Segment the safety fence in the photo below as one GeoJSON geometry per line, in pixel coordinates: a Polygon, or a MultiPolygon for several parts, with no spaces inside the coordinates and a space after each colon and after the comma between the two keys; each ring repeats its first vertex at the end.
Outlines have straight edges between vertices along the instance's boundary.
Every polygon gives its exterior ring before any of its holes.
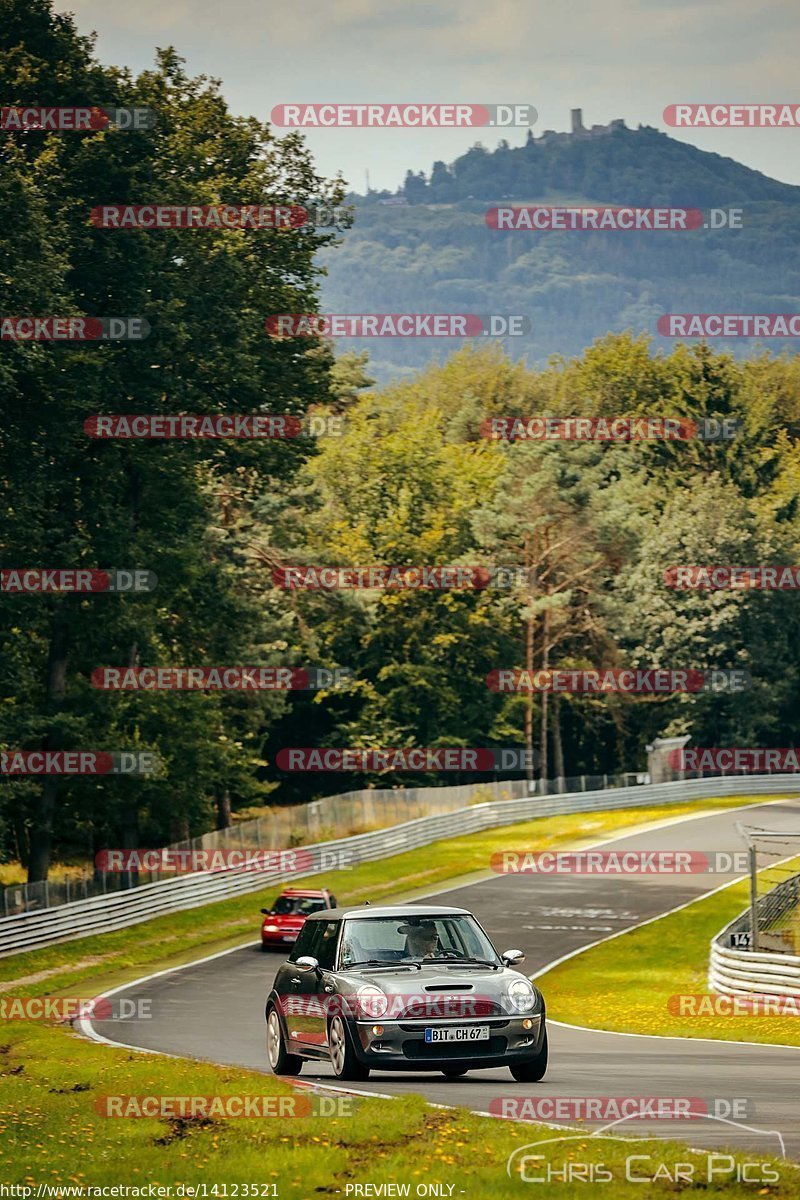
{"type": "Polygon", "coordinates": [[[162,914],[198,907],[228,897],[263,889],[279,882],[341,867],[345,858],[348,866],[376,861],[447,838],[553,815],[673,804],[721,795],[775,795],[800,793],[800,776],[729,777],[725,779],[694,780],[553,795],[528,795],[526,781],[500,782],[485,786],[506,797],[484,801],[477,786],[455,789],[413,789],[432,792],[459,791],[463,808],[417,817],[384,829],[303,845],[302,863],[296,871],[238,868],[193,873],[147,883],[129,889],[0,918],[0,953],[9,954],[66,940],[130,926],[162,914]]]}

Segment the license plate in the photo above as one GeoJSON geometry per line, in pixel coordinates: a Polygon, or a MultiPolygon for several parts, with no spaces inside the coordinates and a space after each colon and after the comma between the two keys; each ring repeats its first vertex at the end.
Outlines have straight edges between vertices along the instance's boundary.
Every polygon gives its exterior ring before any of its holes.
{"type": "Polygon", "coordinates": [[[282,940],[284,942],[295,942],[297,939],[297,934],[291,934],[289,935],[283,935],[282,940]]]}
{"type": "Polygon", "coordinates": [[[462,1027],[426,1028],[424,1032],[424,1039],[426,1043],[443,1042],[470,1042],[484,1040],[488,1040],[490,1036],[490,1030],[488,1026],[478,1027],[469,1027],[462,1027]]]}

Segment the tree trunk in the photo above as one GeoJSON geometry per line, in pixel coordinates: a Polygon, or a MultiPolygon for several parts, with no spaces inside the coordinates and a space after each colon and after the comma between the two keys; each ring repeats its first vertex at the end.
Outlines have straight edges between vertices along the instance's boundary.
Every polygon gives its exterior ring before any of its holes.
{"type": "MultiPolygon", "coordinates": [[[[526,773],[528,781],[532,782],[534,778],[533,751],[534,741],[533,731],[534,725],[533,692],[531,687],[527,694],[524,718],[524,728],[526,759],[526,773]]],[[[528,674],[528,681],[532,680],[534,669],[534,618],[528,617],[526,624],[526,670],[528,674]]]]}
{"type": "MultiPolygon", "coordinates": [[[[540,726],[540,778],[542,795],[545,793],[548,776],[548,706],[549,694],[547,690],[542,690],[540,700],[541,705],[540,726]]],[[[542,615],[542,670],[547,671],[549,667],[549,613],[546,608],[542,615]]]]}
{"type": "Polygon", "coordinates": [[[555,776],[562,780],[565,776],[561,722],[561,701],[559,696],[554,695],[552,710],[552,730],[554,765],[555,776]]]}
{"type": "MultiPolygon", "coordinates": [[[[47,881],[52,849],[53,821],[58,801],[59,781],[57,776],[44,776],[38,802],[34,810],[34,820],[30,833],[29,846],[28,883],[47,881]]],[[[46,696],[48,707],[55,710],[64,696],[66,686],[67,648],[65,609],[62,601],[54,612],[48,656],[46,696]]],[[[60,735],[52,733],[45,737],[42,749],[47,750],[60,749],[60,735]]]]}
{"type": "Polygon", "coordinates": [[[232,823],[231,814],[230,791],[226,788],[218,788],[216,795],[216,828],[219,830],[230,827],[232,823]]]}

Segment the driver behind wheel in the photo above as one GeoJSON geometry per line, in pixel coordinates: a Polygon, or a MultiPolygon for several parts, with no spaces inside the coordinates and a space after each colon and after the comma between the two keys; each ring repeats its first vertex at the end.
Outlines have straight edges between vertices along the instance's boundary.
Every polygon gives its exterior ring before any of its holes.
{"type": "Polygon", "coordinates": [[[405,953],[407,957],[422,958],[428,958],[437,956],[439,950],[437,929],[435,923],[431,921],[422,921],[412,924],[408,923],[400,926],[397,932],[406,936],[405,953]]]}

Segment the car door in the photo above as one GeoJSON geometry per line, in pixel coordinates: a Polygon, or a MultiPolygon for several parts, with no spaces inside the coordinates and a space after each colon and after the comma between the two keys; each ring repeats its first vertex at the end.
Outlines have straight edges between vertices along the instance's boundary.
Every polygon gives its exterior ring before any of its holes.
{"type": "Polygon", "coordinates": [[[335,960],[340,921],[308,921],[305,929],[313,929],[311,940],[306,943],[304,938],[303,954],[317,959],[320,967],[315,970],[293,969],[290,978],[295,1016],[290,1025],[290,1036],[300,1045],[311,1046],[319,1048],[327,1045],[327,1030],[328,1000],[336,990],[331,975],[335,960]]]}

